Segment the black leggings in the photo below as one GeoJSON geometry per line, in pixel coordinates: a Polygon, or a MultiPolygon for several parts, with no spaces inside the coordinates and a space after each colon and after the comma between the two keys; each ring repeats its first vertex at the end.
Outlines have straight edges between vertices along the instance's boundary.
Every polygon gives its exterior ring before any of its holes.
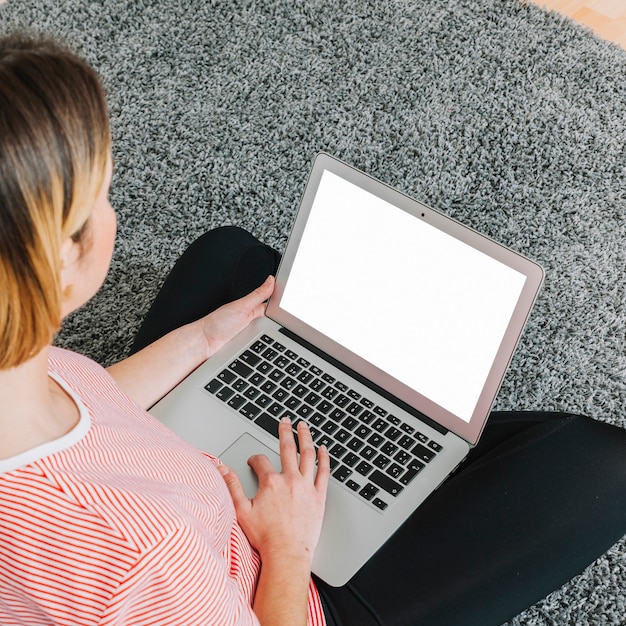
{"type": "MultiPolygon", "coordinates": [[[[333,588],[316,579],[329,626],[384,624],[395,625],[498,626],[563,585],[599,557],[626,533],[626,431],[579,415],[536,412],[492,412],[480,442],[459,469],[423,504],[345,587],[333,588]]],[[[238,227],[224,227],[207,233],[192,244],[171,271],[137,335],[132,351],[138,350],[174,328],[198,318],[259,286],[268,275],[275,273],[281,256],[238,227]]]]}

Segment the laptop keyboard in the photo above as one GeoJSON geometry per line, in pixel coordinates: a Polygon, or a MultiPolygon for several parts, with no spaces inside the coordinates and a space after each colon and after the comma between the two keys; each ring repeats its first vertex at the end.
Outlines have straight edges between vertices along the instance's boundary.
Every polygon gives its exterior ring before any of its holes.
{"type": "Polygon", "coordinates": [[[329,451],[332,477],[380,510],[384,510],[393,500],[442,449],[441,445],[399,418],[267,335],[263,335],[207,384],[205,389],[266,431],[278,439],[278,421],[283,417],[290,417],[294,430],[298,422],[304,420],[309,426],[316,446],[325,445],[329,451]]]}

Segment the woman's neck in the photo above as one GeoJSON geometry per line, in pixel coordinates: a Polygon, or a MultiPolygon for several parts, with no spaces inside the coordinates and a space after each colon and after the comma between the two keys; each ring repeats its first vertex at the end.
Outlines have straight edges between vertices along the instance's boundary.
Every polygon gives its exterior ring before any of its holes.
{"type": "Polygon", "coordinates": [[[78,423],[80,412],[74,401],[48,374],[48,346],[28,361],[15,368],[0,371],[0,459],[9,458],[65,435],[78,423]]]}

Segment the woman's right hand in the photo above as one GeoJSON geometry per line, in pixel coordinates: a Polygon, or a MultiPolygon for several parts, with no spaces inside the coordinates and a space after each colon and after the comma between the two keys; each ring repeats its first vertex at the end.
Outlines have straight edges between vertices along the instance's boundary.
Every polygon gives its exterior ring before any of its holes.
{"type": "Polygon", "coordinates": [[[297,427],[300,455],[299,459],[290,421],[286,420],[279,423],[280,454],[282,470],[279,474],[265,455],[255,455],[247,461],[258,476],[259,488],[254,498],[249,499],[244,492],[239,479],[233,471],[223,465],[219,468],[230,492],[234,503],[238,521],[251,544],[259,553],[263,562],[275,556],[305,558],[310,563],[321,532],[330,467],[328,453],[323,446],[316,452],[309,428],[304,422],[299,422],[297,427]]]}

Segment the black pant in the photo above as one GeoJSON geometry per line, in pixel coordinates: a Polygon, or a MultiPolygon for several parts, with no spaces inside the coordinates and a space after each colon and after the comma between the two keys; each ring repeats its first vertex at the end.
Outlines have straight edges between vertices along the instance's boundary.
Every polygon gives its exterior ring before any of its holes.
{"type": "MultiPolygon", "coordinates": [[[[585,417],[558,413],[528,412],[493,412],[480,441],[463,464],[410,518],[345,587],[333,588],[317,580],[329,626],[382,624],[418,626],[500,625],[579,574],[626,533],[626,431],[585,417]]],[[[173,268],[142,325],[133,346],[134,352],[176,327],[196,319],[257,287],[270,274],[275,274],[280,256],[242,229],[227,227],[209,232],[193,243],[173,268]]]]}

